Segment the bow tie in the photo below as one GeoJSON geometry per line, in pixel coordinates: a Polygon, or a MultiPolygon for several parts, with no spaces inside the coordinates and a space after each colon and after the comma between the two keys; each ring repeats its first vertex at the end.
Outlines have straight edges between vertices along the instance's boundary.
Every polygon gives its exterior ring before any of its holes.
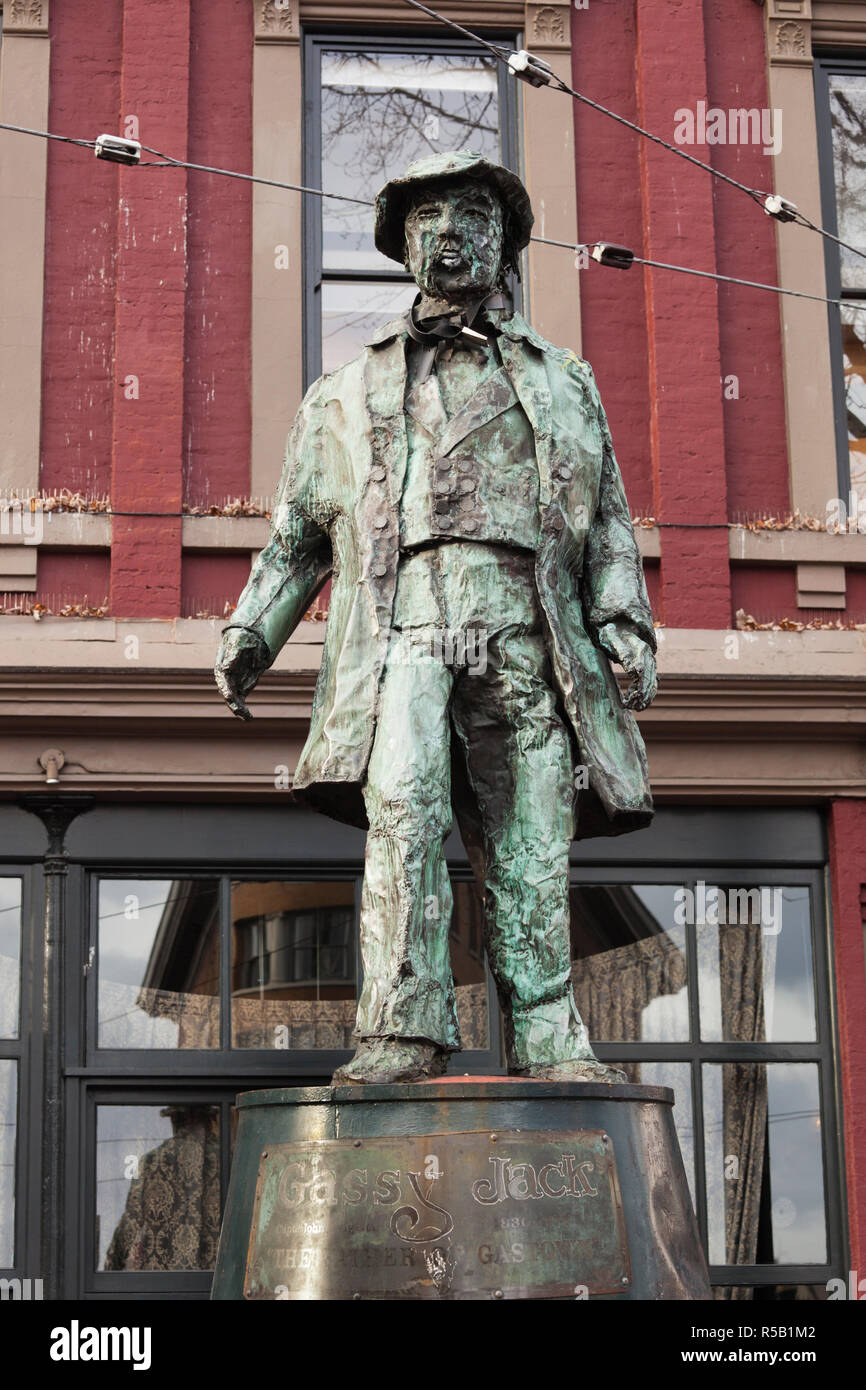
{"type": "Polygon", "coordinates": [[[420,294],[410,309],[407,324],[409,335],[422,349],[416,380],[420,382],[427,378],[435,362],[447,351],[449,355],[455,347],[485,350],[490,335],[494,335],[499,331],[485,316],[487,310],[511,308],[508,301],[500,292],[494,292],[463,310],[417,320],[415,313],[421,301],[420,294]]]}

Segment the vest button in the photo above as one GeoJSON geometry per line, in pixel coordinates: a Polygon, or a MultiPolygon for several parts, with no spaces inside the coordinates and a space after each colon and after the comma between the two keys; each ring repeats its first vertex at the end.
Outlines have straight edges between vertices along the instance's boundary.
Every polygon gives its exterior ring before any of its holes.
{"type": "Polygon", "coordinates": [[[373,575],[380,578],[385,576],[387,573],[387,565],[381,562],[377,562],[372,568],[373,575]]]}
{"type": "Polygon", "coordinates": [[[445,515],[436,518],[439,527],[443,529],[449,529],[452,525],[452,517],[445,515]]]}
{"type": "Polygon", "coordinates": [[[473,461],[468,458],[460,458],[457,463],[458,470],[465,473],[473,470],[473,461]]]}
{"type": "Polygon", "coordinates": [[[435,504],[435,511],[440,514],[447,513],[450,509],[450,503],[448,499],[438,499],[435,504]]]}
{"type": "Polygon", "coordinates": [[[453,461],[446,457],[441,457],[436,460],[436,468],[441,472],[448,472],[452,470],[453,466],[453,461]]]}
{"type": "Polygon", "coordinates": [[[458,491],[462,494],[469,494],[473,492],[475,488],[474,482],[471,478],[465,477],[460,479],[458,485],[458,491]]]}
{"type": "Polygon", "coordinates": [[[386,477],[386,472],[384,468],[376,468],[371,473],[371,480],[377,483],[385,482],[386,477]]]}
{"type": "Polygon", "coordinates": [[[463,522],[463,529],[468,532],[474,532],[477,528],[478,524],[475,518],[470,517],[463,522]]]}
{"type": "Polygon", "coordinates": [[[559,468],[558,473],[558,477],[564,481],[570,480],[572,476],[572,469],[565,465],[564,465],[559,468]]]}
{"type": "Polygon", "coordinates": [[[550,525],[553,530],[558,532],[562,530],[564,523],[561,516],[556,515],[550,520],[550,525]]]}
{"type": "Polygon", "coordinates": [[[373,519],[374,526],[378,529],[384,529],[388,524],[388,516],[384,513],[378,513],[373,519]]]}

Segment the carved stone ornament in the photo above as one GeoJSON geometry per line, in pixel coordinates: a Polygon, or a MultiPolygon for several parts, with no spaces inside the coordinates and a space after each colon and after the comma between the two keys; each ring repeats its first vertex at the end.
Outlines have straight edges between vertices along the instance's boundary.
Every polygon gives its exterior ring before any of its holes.
{"type": "Polygon", "coordinates": [[[258,41],[270,41],[275,42],[297,40],[298,36],[296,20],[296,0],[254,0],[255,16],[254,38],[258,41]]]}
{"type": "Polygon", "coordinates": [[[775,29],[773,47],[773,55],[783,58],[805,59],[809,57],[809,47],[805,25],[794,21],[787,21],[778,25],[775,29]]]}
{"type": "Polygon", "coordinates": [[[526,16],[526,30],[529,37],[529,46],[533,49],[542,49],[546,48],[565,49],[570,48],[570,11],[568,7],[561,4],[527,5],[526,16]]]}
{"type": "Polygon", "coordinates": [[[8,0],[3,9],[2,26],[4,34],[22,34],[44,36],[48,36],[49,0],[8,0]]]}

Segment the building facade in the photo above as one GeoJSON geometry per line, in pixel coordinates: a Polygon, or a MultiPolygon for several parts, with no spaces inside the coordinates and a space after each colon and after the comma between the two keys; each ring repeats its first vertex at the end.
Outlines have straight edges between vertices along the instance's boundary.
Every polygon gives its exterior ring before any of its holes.
{"type": "MultiPolygon", "coordinates": [[[[39,1280],[50,1298],[206,1297],[231,1159],[234,1096],[261,1085],[322,1083],[349,1054],[359,972],[356,943],[364,835],[302,808],[290,783],[306,730],[328,612],[325,592],[253,696],[254,722],[241,726],[222,705],[210,674],[222,626],[265,539],[288,428],[305,388],[412,301],[409,277],[373,250],[370,208],[273,186],[287,183],[365,200],[411,159],[442,148],[484,149],[523,174],[537,220],[517,294],[536,329],[591,361],[607,407],[659,631],[661,693],[641,718],[658,814],[647,831],[573,846],[574,986],[598,1053],[641,1080],[673,1085],[681,1147],[718,1298],[826,1298],[831,1279],[866,1293],[866,323],[866,259],[799,223],[772,220],[753,196],[677,156],[684,151],[750,190],[781,195],[851,246],[866,248],[866,10],[863,0],[443,0],[442,14],[509,50],[528,47],[581,94],[668,141],[671,151],[559,91],[519,84],[487,48],[395,0],[2,0],[0,122],[67,137],[73,144],[0,129],[0,1083],[0,1277],[39,1280]],[[76,144],[106,131],[142,141],[141,165],[120,168],[76,144]],[[643,264],[611,269],[577,248],[598,240],[629,246],[643,264]],[[259,183],[171,164],[171,159],[257,176],[259,183]]],[[[448,844],[456,894],[452,954],[465,1050],[454,1067],[482,1074],[501,1067],[499,1016],[483,954],[481,908],[457,832],[448,844]]]]}

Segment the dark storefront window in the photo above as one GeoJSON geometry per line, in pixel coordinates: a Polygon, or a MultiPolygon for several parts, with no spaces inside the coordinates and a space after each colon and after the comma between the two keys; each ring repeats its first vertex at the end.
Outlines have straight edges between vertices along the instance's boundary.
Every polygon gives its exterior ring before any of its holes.
{"type": "MultiPolygon", "coordinates": [[[[477,150],[515,167],[513,89],[494,57],[468,42],[330,38],[307,38],[304,63],[308,118],[305,136],[305,184],[369,202],[388,179],[403,172],[410,161],[457,148],[477,150]]],[[[354,358],[372,333],[407,309],[417,292],[407,273],[373,247],[371,207],[327,199],[307,198],[305,212],[305,320],[307,381],[354,358]]]]}
{"type": "MultiPolygon", "coordinates": [[[[237,1093],[267,1087],[323,1085],[352,1052],[352,1029],[362,978],[357,942],[364,835],[298,809],[112,807],[83,815],[63,880],[66,1297],[207,1297],[230,1168],[237,1093]]],[[[718,1297],[762,1300],[825,1297],[827,1281],[848,1271],[837,1124],[820,819],[807,812],[660,812],[651,837],[575,845],[571,887],[573,984],[598,1055],[640,1082],[670,1086],[686,1174],[718,1297]]],[[[27,1071],[40,1039],[42,895],[28,883],[39,867],[8,866],[0,878],[0,1018],[0,1268],[40,1278],[40,1065],[27,1071]]],[[[454,896],[451,956],[464,1051],[453,1060],[451,1072],[487,1075],[503,1070],[501,1018],[485,963],[482,901],[456,834],[448,845],[454,896]]]]}
{"type": "Polygon", "coordinates": [[[815,989],[817,936],[809,886],[767,879],[721,879],[708,875],[666,884],[576,884],[572,889],[573,978],[578,1006],[603,1058],[618,1061],[632,1081],[668,1085],[676,1092],[675,1120],[687,1174],[718,1298],[787,1297],[813,1297],[825,1284],[809,1272],[829,1263],[828,1220],[831,1206],[821,1097],[832,1089],[829,1018],[818,1006],[815,989]],[[791,1268],[792,1283],[780,1286],[778,1267],[791,1268]]]}
{"type": "Polygon", "coordinates": [[[18,1117],[22,1044],[21,1008],[22,996],[22,909],[23,879],[7,873],[0,877],[0,1269],[12,1269],[16,1262],[16,1222],[19,1124],[18,1117]]]}

